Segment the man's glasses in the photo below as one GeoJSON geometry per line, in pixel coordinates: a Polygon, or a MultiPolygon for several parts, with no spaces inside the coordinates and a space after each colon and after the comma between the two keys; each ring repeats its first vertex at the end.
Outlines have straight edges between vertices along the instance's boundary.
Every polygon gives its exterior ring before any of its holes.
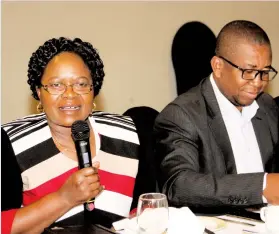
{"type": "Polygon", "coordinates": [[[66,85],[62,83],[56,82],[55,83],[51,83],[46,85],[41,84],[41,87],[49,93],[55,95],[60,95],[64,94],[69,86],[71,86],[74,92],[78,94],[87,94],[93,89],[93,85],[84,82],[76,83],[70,85],[66,85]]]}
{"type": "Polygon", "coordinates": [[[274,79],[278,72],[271,66],[270,66],[268,70],[247,69],[244,69],[236,65],[230,61],[225,58],[221,56],[216,56],[222,59],[228,63],[232,66],[236,68],[242,72],[242,79],[248,80],[252,80],[256,78],[258,74],[259,76],[260,74],[260,79],[263,81],[270,81],[274,79]]]}

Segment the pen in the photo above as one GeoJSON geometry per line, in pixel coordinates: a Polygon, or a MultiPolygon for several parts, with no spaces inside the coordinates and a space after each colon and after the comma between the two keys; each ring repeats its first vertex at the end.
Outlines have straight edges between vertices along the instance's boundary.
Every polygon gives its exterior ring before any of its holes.
{"type": "Polygon", "coordinates": [[[236,218],[242,219],[255,222],[264,223],[264,221],[258,219],[241,216],[239,216],[232,214],[226,214],[226,216],[236,218]]]}
{"type": "Polygon", "coordinates": [[[249,233],[259,233],[256,231],[246,230],[244,229],[241,231],[249,233]]]}
{"type": "Polygon", "coordinates": [[[241,221],[234,220],[222,218],[220,217],[217,218],[223,220],[224,220],[224,221],[233,223],[245,225],[251,226],[255,226],[257,225],[253,224],[241,221]]]}

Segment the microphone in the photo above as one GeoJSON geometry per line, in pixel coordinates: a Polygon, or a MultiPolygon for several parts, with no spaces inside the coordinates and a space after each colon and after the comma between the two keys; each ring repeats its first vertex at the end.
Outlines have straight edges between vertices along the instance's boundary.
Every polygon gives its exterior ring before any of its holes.
{"type": "Polygon", "coordinates": [[[72,135],[73,141],[74,139],[75,146],[77,153],[79,168],[80,169],[92,166],[91,153],[89,141],[90,133],[90,129],[86,121],[78,120],[73,123],[71,129],[72,135]]]}
{"type": "MultiPolygon", "coordinates": [[[[79,167],[79,169],[87,168],[88,167],[92,167],[91,153],[89,140],[90,134],[90,129],[87,122],[82,120],[78,120],[73,123],[71,128],[72,136],[72,137],[74,141],[78,159],[79,167]]],[[[95,208],[94,203],[95,199],[94,198],[89,200],[84,204],[85,208],[89,211],[91,211],[95,208]]]]}

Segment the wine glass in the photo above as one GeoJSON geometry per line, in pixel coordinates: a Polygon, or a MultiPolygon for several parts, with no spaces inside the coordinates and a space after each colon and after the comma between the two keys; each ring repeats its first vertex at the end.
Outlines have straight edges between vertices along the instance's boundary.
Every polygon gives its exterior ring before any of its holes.
{"type": "Polygon", "coordinates": [[[168,204],[167,199],[165,195],[160,193],[148,193],[140,195],[137,208],[137,218],[138,232],[141,234],[163,234],[167,232],[168,222],[169,217],[168,204]]]}

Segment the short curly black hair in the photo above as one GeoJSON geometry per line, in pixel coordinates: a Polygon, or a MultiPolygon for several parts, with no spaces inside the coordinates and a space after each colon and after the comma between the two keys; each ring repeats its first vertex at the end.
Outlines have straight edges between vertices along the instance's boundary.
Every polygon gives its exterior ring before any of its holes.
{"type": "Polygon", "coordinates": [[[80,56],[88,67],[90,71],[93,82],[94,95],[97,96],[101,88],[105,74],[103,69],[104,65],[96,49],[93,48],[92,44],[83,41],[79,38],[74,38],[73,40],[63,37],[58,38],[53,38],[47,41],[34,52],[31,57],[29,61],[28,68],[28,83],[32,92],[32,96],[37,100],[39,100],[36,90],[36,88],[41,87],[41,80],[45,69],[48,64],[52,58],[59,54],[63,52],[72,52],[80,56]]]}

